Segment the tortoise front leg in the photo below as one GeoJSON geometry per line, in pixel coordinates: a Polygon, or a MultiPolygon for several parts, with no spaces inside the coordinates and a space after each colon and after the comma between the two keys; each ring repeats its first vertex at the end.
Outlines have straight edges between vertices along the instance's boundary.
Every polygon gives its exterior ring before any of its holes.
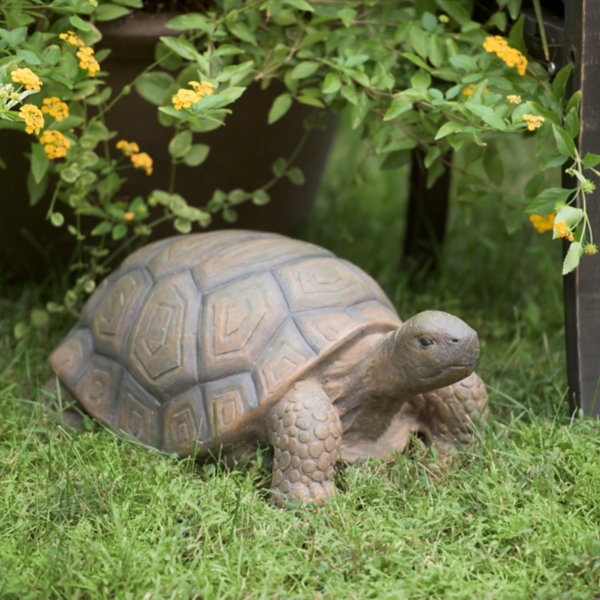
{"type": "Polygon", "coordinates": [[[342,448],[343,461],[350,463],[371,458],[390,460],[393,452],[403,453],[409,442],[411,433],[422,433],[431,445],[446,449],[458,446],[468,446],[473,440],[473,432],[487,417],[487,395],[485,384],[477,374],[473,373],[470,376],[452,385],[415,396],[405,403],[394,416],[388,428],[381,437],[374,441],[358,443],[342,448]]]}
{"type": "Polygon", "coordinates": [[[295,384],[287,394],[274,408],[268,418],[268,428],[269,440],[274,448],[274,459],[272,485],[272,501],[279,506],[313,501],[320,503],[335,494],[335,488],[333,480],[334,467],[340,455],[342,428],[337,411],[332,405],[328,396],[315,381],[303,381],[295,384]]]}

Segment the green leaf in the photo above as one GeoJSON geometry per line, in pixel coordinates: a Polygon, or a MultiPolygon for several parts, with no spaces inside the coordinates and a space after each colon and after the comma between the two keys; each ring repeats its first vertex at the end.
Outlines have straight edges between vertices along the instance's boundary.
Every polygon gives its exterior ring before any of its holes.
{"type": "Polygon", "coordinates": [[[41,200],[44,195],[46,191],[48,182],[48,178],[47,174],[42,179],[39,183],[36,182],[30,169],[27,178],[27,188],[29,196],[29,202],[30,206],[34,206],[41,200]]]}
{"type": "Polygon", "coordinates": [[[380,167],[381,170],[394,170],[404,166],[410,163],[412,156],[412,152],[409,150],[397,150],[399,151],[390,152],[385,158],[381,164],[380,167]]]}
{"type": "Polygon", "coordinates": [[[575,145],[572,139],[568,133],[563,129],[554,124],[552,126],[553,133],[556,141],[558,151],[565,156],[575,159],[575,145]]]}
{"type": "Polygon", "coordinates": [[[183,234],[186,234],[190,232],[192,228],[192,225],[190,220],[182,218],[177,218],[174,222],[174,226],[176,230],[183,234]]]}
{"type": "Polygon", "coordinates": [[[104,235],[110,232],[112,228],[112,224],[107,221],[103,221],[97,225],[91,232],[91,235],[94,236],[104,235]]]}
{"type": "Polygon", "coordinates": [[[563,155],[556,150],[552,150],[545,156],[540,165],[540,170],[544,171],[548,169],[557,167],[563,165],[568,159],[568,157],[563,155]]]}
{"type": "Polygon", "coordinates": [[[411,81],[411,86],[416,89],[428,89],[431,84],[431,77],[427,71],[419,70],[412,76],[411,81]]]}
{"type": "Polygon", "coordinates": [[[268,123],[271,124],[277,121],[281,118],[288,112],[292,105],[292,95],[289,93],[284,93],[276,97],[269,111],[268,116],[268,123]]]}
{"type": "Polygon", "coordinates": [[[175,82],[174,78],[169,74],[164,72],[151,72],[140,75],[135,81],[134,86],[138,94],[147,101],[157,106],[163,105],[167,100],[170,86],[175,82]]]}
{"type": "Polygon", "coordinates": [[[69,18],[70,24],[75,28],[81,31],[88,32],[92,29],[90,24],[82,19],[78,15],[74,15],[69,18]]]}
{"type": "Polygon", "coordinates": [[[398,97],[393,100],[389,108],[385,114],[383,118],[384,121],[392,120],[404,113],[411,110],[413,106],[413,102],[405,97],[398,97]]]}
{"type": "Polygon", "coordinates": [[[466,25],[471,19],[471,15],[460,3],[453,0],[436,0],[437,5],[460,25],[466,25]]]}
{"type": "Polygon", "coordinates": [[[430,62],[437,68],[441,67],[444,62],[445,58],[445,54],[444,45],[441,38],[436,35],[430,36],[428,47],[428,57],[430,62]]]}
{"type": "Polygon", "coordinates": [[[575,108],[570,110],[566,117],[564,125],[565,129],[570,136],[574,139],[578,138],[579,133],[580,125],[578,114],[578,110],[575,108]]]}
{"type": "Polygon", "coordinates": [[[195,47],[186,40],[168,36],[161,36],[160,39],[167,47],[181,57],[187,60],[195,61],[199,55],[195,47]]]}
{"type": "Polygon", "coordinates": [[[184,156],[183,161],[187,166],[193,167],[198,166],[203,163],[206,159],[210,151],[210,146],[203,144],[194,144],[184,156]]]}
{"type": "Polygon", "coordinates": [[[402,56],[414,64],[426,70],[431,71],[431,67],[424,60],[418,56],[412,53],[408,52],[403,52],[402,56]]]}
{"type": "Polygon", "coordinates": [[[16,323],[13,330],[13,334],[16,340],[20,340],[26,337],[29,332],[29,328],[26,323],[22,322],[16,323]]]}
{"type": "Polygon", "coordinates": [[[179,15],[168,21],[165,25],[167,28],[180,31],[185,30],[193,30],[197,29],[208,33],[211,29],[211,24],[207,18],[201,14],[197,13],[189,13],[185,14],[179,15]]]}
{"type": "Polygon", "coordinates": [[[563,265],[562,274],[565,275],[575,270],[579,264],[580,260],[583,255],[583,248],[581,242],[573,241],[570,245],[564,260],[563,265]]]}
{"type": "Polygon", "coordinates": [[[568,206],[563,206],[557,212],[555,219],[556,223],[560,222],[564,222],[566,226],[572,229],[576,227],[583,218],[585,213],[582,209],[567,205],[568,206]]]}
{"type": "Polygon", "coordinates": [[[296,98],[298,102],[306,105],[320,108],[324,108],[323,102],[313,96],[301,95],[296,98]]]}
{"type": "Polygon", "coordinates": [[[567,105],[566,110],[567,114],[572,108],[578,108],[581,100],[581,90],[579,90],[573,94],[569,100],[568,104],[567,105]]]}
{"type": "Polygon", "coordinates": [[[273,173],[277,177],[281,177],[284,173],[287,168],[287,162],[284,158],[280,157],[273,163],[272,168],[273,173]]]}
{"type": "Polygon", "coordinates": [[[522,210],[515,209],[507,211],[506,217],[506,229],[508,234],[511,235],[520,229],[523,224],[527,219],[527,217],[522,210]]]}
{"type": "Polygon", "coordinates": [[[238,188],[231,191],[227,196],[227,197],[231,204],[237,205],[245,201],[249,198],[249,194],[242,189],[238,188]]]}
{"type": "Polygon", "coordinates": [[[97,21],[108,21],[120,18],[127,15],[131,13],[131,10],[123,6],[119,6],[114,4],[102,4],[95,10],[95,16],[97,21]]]}
{"type": "Polygon", "coordinates": [[[532,177],[525,186],[524,191],[526,198],[534,198],[538,196],[541,192],[545,181],[545,177],[543,173],[538,173],[532,177]]]}
{"type": "Polygon", "coordinates": [[[223,218],[226,222],[233,223],[237,221],[237,213],[234,209],[230,208],[225,208],[222,213],[223,218]]]}
{"type": "Polygon", "coordinates": [[[303,185],[305,182],[305,177],[303,171],[298,167],[293,167],[286,172],[286,175],[293,184],[298,185],[303,185]]]}
{"type": "Polygon", "coordinates": [[[123,238],[127,233],[127,225],[124,223],[118,223],[113,227],[112,232],[112,238],[116,241],[123,238]]]}
{"type": "Polygon", "coordinates": [[[64,223],[64,217],[61,213],[57,212],[53,212],[50,216],[50,220],[53,226],[58,227],[62,226],[64,223]]]}
{"type": "Polygon", "coordinates": [[[240,21],[230,22],[232,23],[227,22],[227,27],[232,34],[236,37],[245,42],[247,42],[255,46],[257,43],[255,36],[249,28],[244,22],[240,21]]]}
{"type": "Polygon", "coordinates": [[[356,105],[352,106],[350,116],[352,129],[357,129],[362,123],[367,115],[369,111],[370,106],[370,102],[369,98],[366,93],[363,91],[358,94],[358,101],[356,105]]]}
{"type": "Polygon", "coordinates": [[[559,70],[552,82],[552,88],[555,94],[558,99],[562,99],[564,97],[567,83],[573,69],[573,65],[570,63],[565,66],[559,70]]]}
{"type": "Polygon", "coordinates": [[[589,169],[594,167],[600,164],[600,155],[587,152],[583,159],[584,169],[589,169]]]}
{"type": "Polygon", "coordinates": [[[271,199],[268,193],[261,189],[255,191],[252,196],[252,202],[256,205],[260,206],[265,205],[269,203],[271,199]]]}
{"type": "MultiPolygon", "coordinates": [[[[515,48],[524,54],[527,54],[527,51],[523,36],[523,30],[525,22],[525,16],[522,14],[518,19],[511,29],[508,38],[511,47],[515,48]]],[[[517,19],[517,16],[514,16],[513,19],[517,19]]],[[[520,4],[520,0],[518,0],[519,6],[520,4]]]]}
{"type": "Polygon", "coordinates": [[[169,153],[175,158],[181,158],[186,155],[189,150],[191,149],[193,137],[191,131],[186,130],[179,133],[172,138],[169,144],[168,149],[169,153]]]}
{"type": "Polygon", "coordinates": [[[31,167],[31,171],[36,184],[40,183],[46,174],[49,168],[50,162],[41,144],[32,144],[31,167]]]}
{"type": "Polygon", "coordinates": [[[345,27],[350,27],[358,14],[357,11],[349,7],[345,7],[337,12],[337,16],[341,19],[345,27]]]}
{"type": "Polygon", "coordinates": [[[449,121],[441,126],[436,135],[434,139],[436,140],[441,139],[449,135],[460,131],[462,126],[458,123],[454,121],[449,121]]]}
{"type": "Polygon", "coordinates": [[[49,317],[47,311],[43,309],[33,309],[30,314],[30,320],[33,327],[38,328],[42,328],[47,326],[49,322],[49,317]]]}
{"type": "Polygon", "coordinates": [[[450,57],[449,60],[450,64],[455,67],[467,71],[473,72],[478,70],[477,61],[471,56],[461,54],[457,54],[450,57]]]}
{"type": "Polygon", "coordinates": [[[526,211],[529,214],[547,215],[555,211],[555,207],[558,202],[562,203],[567,201],[569,197],[573,194],[574,190],[570,190],[562,188],[550,188],[545,190],[527,206],[526,211]]]}
{"type": "Polygon", "coordinates": [[[508,0],[507,5],[509,13],[512,19],[515,20],[519,15],[519,14],[521,7],[522,0],[508,0]]]}
{"type": "Polygon", "coordinates": [[[426,59],[428,54],[428,46],[429,38],[427,34],[417,25],[413,25],[410,30],[409,35],[409,40],[412,46],[415,51],[421,58],[426,59]]]}
{"type": "Polygon", "coordinates": [[[314,7],[305,0],[283,0],[283,4],[288,5],[303,11],[314,12],[314,7]]]}
{"type": "Polygon", "coordinates": [[[328,94],[337,92],[341,87],[341,81],[338,75],[334,73],[328,73],[323,82],[322,91],[324,94],[328,94]]]}
{"type": "Polygon", "coordinates": [[[312,61],[304,61],[295,66],[291,73],[290,77],[295,80],[303,79],[308,77],[315,73],[320,67],[320,63],[312,61]]]}

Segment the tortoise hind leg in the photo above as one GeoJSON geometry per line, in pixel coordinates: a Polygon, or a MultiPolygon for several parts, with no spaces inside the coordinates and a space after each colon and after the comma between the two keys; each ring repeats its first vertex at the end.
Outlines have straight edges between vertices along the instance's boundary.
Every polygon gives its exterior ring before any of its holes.
{"type": "Polygon", "coordinates": [[[312,381],[303,381],[295,384],[285,397],[275,406],[268,418],[268,428],[269,440],[274,448],[274,457],[272,487],[272,501],[280,507],[301,502],[322,502],[336,493],[333,479],[334,467],[340,455],[342,427],[337,411],[332,405],[329,398],[318,384],[312,381]]]}
{"type": "Polygon", "coordinates": [[[69,389],[55,376],[47,381],[44,387],[42,398],[42,404],[58,415],[61,423],[69,428],[81,431],[85,431],[84,418],[83,414],[85,411],[77,399],[69,389]],[[58,382],[59,389],[56,387],[58,382]]]}

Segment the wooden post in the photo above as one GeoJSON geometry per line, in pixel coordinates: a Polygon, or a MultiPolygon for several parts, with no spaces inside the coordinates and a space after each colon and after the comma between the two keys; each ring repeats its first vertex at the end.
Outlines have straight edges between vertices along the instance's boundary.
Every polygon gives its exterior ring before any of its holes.
{"type": "MultiPolygon", "coordinates": [[[[567,364],[569,387],[569,399],[571,406],[581,408],[586,415],[600,416],[600,255],[583,258],[578,269],[564,279],[567,356],[567,364]]],[[[587,152],[600,153],[600,2],[596,0],[565,0],[565,38],[563,46],[564,64],[569,61],[574,64],[571,92],[582,89],[581,113],[581,130],[579,140],[579,151],[582,156],[587,152]]],[[[600,242],[600,179],[594,178],[598,188],[589,198],[587,208],[596,242],[600,242]]]]}

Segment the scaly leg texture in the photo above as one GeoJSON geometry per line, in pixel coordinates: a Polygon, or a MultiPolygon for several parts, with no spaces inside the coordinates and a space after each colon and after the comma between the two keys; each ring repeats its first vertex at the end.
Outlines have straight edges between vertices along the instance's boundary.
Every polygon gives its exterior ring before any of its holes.
{"type": "Polygon", "coordinates": [[[274,448],[274,459],[272,485],[272,501],[280,507],[301,502],[322,502],[336,493],[333,480],[334,467],[339,458],[342,434],[342,427],[337,411],[332,405],[329,398],[318,384],[312,381],[303,381],[295,384],[285,397],[275,406],[268,419],[269,439],[274,448]]]}

